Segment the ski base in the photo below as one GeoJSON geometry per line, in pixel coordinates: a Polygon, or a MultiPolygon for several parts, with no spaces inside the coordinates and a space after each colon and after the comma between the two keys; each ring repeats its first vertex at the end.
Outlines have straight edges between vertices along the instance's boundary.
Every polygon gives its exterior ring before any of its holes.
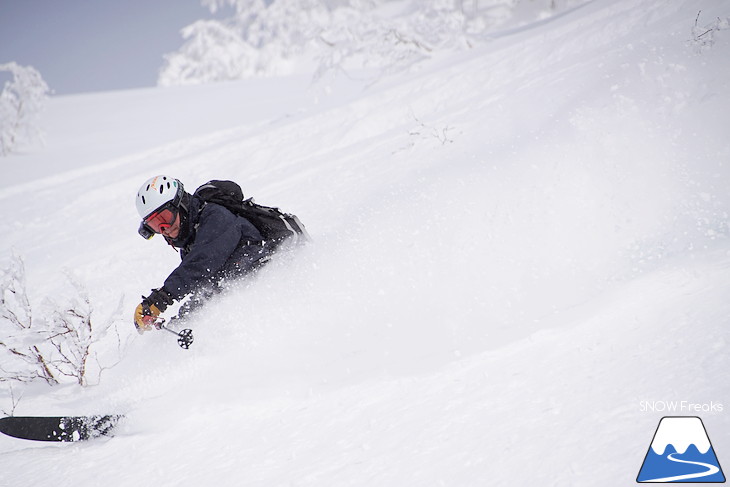
{"type": "Polygon", "coordinates": [[[82,441],[104,436],[111,436],[116,425],[123,416],[119,415],[97,415],[93,416],[80,416],[28,417],[19,417],[15,416],[0,418],[0,433],[16,438],[37,441],[67,442],[82,441]]]}

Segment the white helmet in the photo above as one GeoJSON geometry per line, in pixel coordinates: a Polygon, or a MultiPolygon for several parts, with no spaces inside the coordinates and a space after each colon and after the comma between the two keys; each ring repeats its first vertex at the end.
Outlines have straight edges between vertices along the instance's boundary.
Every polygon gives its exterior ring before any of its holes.
{"type": "Polygon", "coordinates": [[[177,179],[162,175],[148,179],[142,186],[137,193],[136,202],[137,211],[143,220],[168,202],[172,202],[174,206],[178,206],[184,193],[184,189],[182,183],[177,179]]]}

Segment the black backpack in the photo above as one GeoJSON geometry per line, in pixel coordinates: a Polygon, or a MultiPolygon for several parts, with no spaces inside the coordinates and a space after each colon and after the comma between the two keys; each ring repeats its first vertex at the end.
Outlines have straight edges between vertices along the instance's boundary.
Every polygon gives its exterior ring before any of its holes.
{"type": "Polygon", "coordinates": [[[296,243],[301,243],[311,240],[304,226],[295,215],[285,213],[276,208],[256,204],[252,198],[245,199],[241,187],[233,181],[221,180],[212,180],[197,188],[194,194],[206,203],[210,202],[223,206],[233,213],[243,217],[250,221],[262,235],[265,243],[270,244],[271,248],[275,248],[283,241],[290,238],[296,243]]]}

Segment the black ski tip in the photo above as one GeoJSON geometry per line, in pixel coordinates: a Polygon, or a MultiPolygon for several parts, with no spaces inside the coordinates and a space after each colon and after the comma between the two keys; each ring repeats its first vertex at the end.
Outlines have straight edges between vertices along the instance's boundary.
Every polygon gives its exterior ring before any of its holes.
{"type": "Polygon", "coordinates": [[[118,422],[125,416],[121,415],[93,415],[91,416],[59,416],[45,417],[13,416],[0,418],[0,432],[4,434],[15,438],[38,441],[66,442],[83,441],[103,436],[113,436],[113,431],[118,422]]]}

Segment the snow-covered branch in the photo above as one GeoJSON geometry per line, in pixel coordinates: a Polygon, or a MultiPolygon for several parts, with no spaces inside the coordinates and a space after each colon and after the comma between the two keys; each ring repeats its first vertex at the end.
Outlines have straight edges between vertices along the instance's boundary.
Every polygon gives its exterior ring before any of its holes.
{"type": "MultiPolygon", "coordinates": [[[[366,68],[382,74],[405,70],[440,51],[465,50],[488,40],[487,33],[510,18],[518,5],[526,4],[526,0],[200,0],[213,12],[232,7],[234,14],[222,20],[200,20],[181,30],[185,43],[179,50],[166,56],[158,81],[161,86],[204,83],[261,76],[283,75],[295,72],[313,73],[316,79],[328,73],[366,68]]],[[[529,0],[529,8],[535,12],[535,18],[541,18],[555,13],[558,9],[581,3],[586,0],[529,0]]]]}
{"type": "Polygon", "coordinates": [[[702,12],[701,9],[697,14],[691,33],[692,36],[690,42],[698,53],[701,53],[711,48],[715,43],[715,39],[716,33],[722,30],[730,29],[730,17],[724,18],[717,18],[713,20],[713,22],[701,26],[699,23],[702,12]]]}
{"type": "MultiPolygon", "coordinates": [[[[44,300],[45,313],[40,317],[34,316],[25,288],[25,271],[22,259],[14,255],[9,266],[1,271],[0,282],[0,381],[30,382],[41,378],[49,384],[57,384],[64,378],[71,378],[80,385],[88,385],[90,359],[94,357],[101,372],[105,367],[101,365],[94,348],[114,326],[121,311],[121,305],[111,317],[98,327],[92,319],[93,309],[86,289],[69,274],[68,278],[73,288],[73,295],[62,305],[51,299],[44,300]]],[[[121,358],[121,345],[117,348],[121,358]]]]}
{"type": "Polygon", "coordinates": [[[12,380],[22,382],[28,382],[41,378],[50,384],[58,383],[39,347],[45,337],[42,331],[38,331],[32,325],[32,312],[26,292],[26,287],[24,263],[20,257],[14,256],[9,266],[1,271],[0,278],[0,329],[2,333],[0,337],[0,381],[12,380]]]}
{"type": "Polygon", "coordinates": [[[6,156],[16,148],[19,143],[32,143],[36,141],[42,141],[42,132],[37,124],[39,115],[44,108],[50,90],[38,71],[30,66],[21,66],[14,62],[0,64],[0,72],[9,72],[12,76],[12,80],[6,82],[0,96],[0,156],[6,156]]]}

